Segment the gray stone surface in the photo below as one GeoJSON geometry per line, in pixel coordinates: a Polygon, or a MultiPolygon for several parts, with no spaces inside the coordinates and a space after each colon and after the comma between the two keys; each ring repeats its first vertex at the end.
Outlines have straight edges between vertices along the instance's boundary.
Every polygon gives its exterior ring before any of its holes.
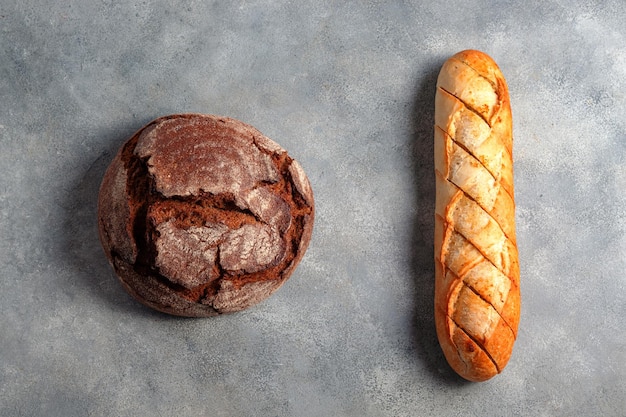
{"type": "Polygon", "coordinates": [[[622,0],[593,1],[317,1],[61,1],[2,0],[0,16],[0,416],[381,416],[624,415],[626,407],[626,273],[626,9],[622,0]],[[122,142],[145,123],[160,115],[188,111],[226,115],[248,122],[285,147],[308,171],[316,197],[318,219],[309,251],[289,282],[265,303],[239,314],[203,320],[172,318],[143,308],[124,292],[102,254],[95,226],[96,195],[103,171],[122,142]],[[434,194],[432,134],[434,85],[438,69],[447,57],[464,48],[483,49],[497,60],[509,82],[514,114],[516,191],[523,302],[520,332],[511,361],[503,374],[483,384],[465,383],[452,373],[441,354],[434,334],[432,242],[434,194]]]}

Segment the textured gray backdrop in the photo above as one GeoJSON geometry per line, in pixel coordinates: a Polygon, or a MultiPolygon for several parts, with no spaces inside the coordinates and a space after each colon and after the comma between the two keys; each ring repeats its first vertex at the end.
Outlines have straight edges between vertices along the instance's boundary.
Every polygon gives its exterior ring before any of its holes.
{"type": "Polygon", "coordinates": [[[626,408],[626,273],[626,10],[623,1],[336,1],[68,1],[2,0],[0,11],[0,416],[504,416],[623,416],[626,408]],[[99,246],[95,221],[96,197],[101,176],[117,148],[136,130],[156,116],[189,111],[231,116],[250,123],[285,147],[307,170],[316,195],[317,215],[313,240],[303,261],[288,283],[265,303],[241,313],[213,319],[179,319],[150,311],[132,300],[119,285],[99,246]],[[483,384],[465,383],[448,368],[436,342],[432,314],[433,273],[432,250],[434,192],[432,132],[434,87],[438,69],[447,57],[466,47],[484,50],[497,60],[509,82],[514,115],[516,192],[523,303],[519,337],[505,373],[483,384]]]}

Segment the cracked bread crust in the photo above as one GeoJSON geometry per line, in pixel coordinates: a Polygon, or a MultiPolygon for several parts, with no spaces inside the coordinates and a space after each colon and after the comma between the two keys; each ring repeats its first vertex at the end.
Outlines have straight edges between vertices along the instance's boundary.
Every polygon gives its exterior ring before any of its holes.
{"type": "Polygon", "coordinates": [[[515,210],[513,180],[512,139],[512,120],[509,94],[505,79],[493,59],[480,51],[466,50],[456,54],[444,63],[438,77],[435,101],[435,167],[436,189],[435,220],[435,323],[439,341],[447,361],[458,374],[471,381],[484,381],[502,372],[509,360],[517,334],[520,312],[519,266],[515,232],[515,210]]]}
{"type": "Polygon", "coordinates": [[[311,238],[314,218],[314,199],[308,179],[300,165],[277,144],[249,125],[230,118],[196,114],[182,114],[159,118],[142,128],[123,145],[105,173],[99,194],[98,221],[100,238],[105,253],[125,289],[140,302],[156,310],[179,316],[204,317],[243,310],[267,298],[287,280],[302,258],[311,238]]]}

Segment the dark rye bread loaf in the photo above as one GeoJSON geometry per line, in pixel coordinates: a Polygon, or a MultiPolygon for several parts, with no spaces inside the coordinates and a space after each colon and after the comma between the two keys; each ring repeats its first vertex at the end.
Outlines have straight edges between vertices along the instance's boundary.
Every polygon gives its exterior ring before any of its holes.
{"type": "Polygon", "coordinates": [[[105,253],[126,290],[139,301],[159,311],[180,316],[203,317],[242,310],[267,298],[287,280],[301,259],[310,241],[314,217],[313,194],[307,177],[300,165],[277,144],[249,125],[230,118],[195,114],[182,114],[159,118],[141,129],[123,145],[106,172],[100,190],[98,208],[99,234],[105,253]]]}

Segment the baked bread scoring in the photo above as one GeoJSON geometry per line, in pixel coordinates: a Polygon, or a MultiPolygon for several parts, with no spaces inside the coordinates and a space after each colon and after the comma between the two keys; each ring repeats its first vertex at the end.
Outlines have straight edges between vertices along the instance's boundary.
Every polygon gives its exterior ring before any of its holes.
{"type": "Polygon", "coordinates": [[[180,316],[203,317],[242,310],[267,298],[287,280],[301,259],[310,241],[314,217],[313,194],[307,177],[300,165],[281,147],[251,126],[230,118],[196,114],[181,114],[159,118],[142,128],[123,145],[105,173],[99,194],[98,217],[100,238],[106,255],[126,290],[139,301],[159,311],[180,316]]]}
{"type": "Polygon", "coordinates": [[[458,53],[445,62],[439,74],[435,102],[435,162],[436,192],[435,225],[435,322],[439,341],[448,363],[460,376],[472,381],[484,381],[501,372],[508,362],[517,333],[520,311],[519,267],[515,231],[515,210],[513,180],[512,137],[512,120],[509,95],[505,79],[495,62],[487,55],[479,51],[467,50],[458,53]]]}

